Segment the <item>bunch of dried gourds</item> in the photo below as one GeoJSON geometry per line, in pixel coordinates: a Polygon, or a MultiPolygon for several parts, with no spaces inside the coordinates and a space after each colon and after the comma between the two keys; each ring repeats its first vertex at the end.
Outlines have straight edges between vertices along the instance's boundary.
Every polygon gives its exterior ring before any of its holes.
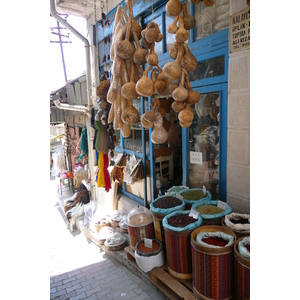
{"type": "Polygon", "coordinates": [[[197,67],[197,60],[190,50],[186,42],[189,36],[188,30],[192,29],[195,25],[196,21],[194,17],[188,14],[186,1],[181,3],[179,0],[169,0],[166,5],[166,14],[170,17],[175,19],[167,28],[168,33],[175,34],[175,41],[171,46],[169,50],[170,57],[176,61],[166,63],[163,68],[164,75],[174,81],[170,85],[169,91],[172,95],[174,101],[171,106],[174,111],[178,113],[179,123],[181,127],[188,128],[192,123],[194,115],[189,106],[200,100],[200,94],[196,91],[192,89],[188,76],[188,72],[194,71],[197,67]]]}
{"type": "MultiPolygon", "coordinates": [[[[154,94],[165,95],[169,94],[169,87],[171,80],[163,74],[162,70],[158,65],[158,57],[154,50],[155,42],[160,42],[163,37],[157,24],[150,21],[144,31],[133,17],[132,4],[132,0],[128,0],[128,17],[122,7],[118,6],[115,18],[112,39],[112,44],[110,52],[110,56],[113,63],[111,71],[111,84],[107,96],[107,101],[111,103],[111,107],[109,112],[108,123],[113,122],[114,129],[120,129],[123,137],[126,138],[130,136],[131,132],[131,125],[138,123],[139,119],[139,114],[136,108],[132,104],[132,100],[140,96],[149,97],[153,96],[154,94]],[[144,72],[141,66],[146,63],[149,65],[144,72]],[[151,69],[150,77],[149,79],[148,74],[151,69]]],[[[142,120],[141,124],[147,126],[153,127],[158,130],[153,130],[151,136],[156,143],[163,143],[167,141],[167,133],[162,125],[162,119],[165,113],[163,109],[159,107],[159,101],[155,100],[155,105],[153,109],[156,116],[147,122],[151,123],[146,125],[142,120]],[[156,138],[158,133],[163,132],[164,138],[156,138]]]]}

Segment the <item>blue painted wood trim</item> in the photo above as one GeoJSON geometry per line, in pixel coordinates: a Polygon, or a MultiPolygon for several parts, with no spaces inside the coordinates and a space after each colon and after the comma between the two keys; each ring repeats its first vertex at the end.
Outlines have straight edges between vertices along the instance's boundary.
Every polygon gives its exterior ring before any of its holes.
{"type": "Polygon", "coordinates": [[[182,128],[182,173],[183,171],[182,178],[182,185],[184,186],[188,186],[188,164],[189,146],[189,135],[188,128],[182,128]]]}
{"type": "MultiPolygon", "coordinates": [[[[147,163],[146,156],[146,152],[145,133],[145,129],[142,125],[142,154],[143,172],[143,177],[144,195],[144,206],[147,207],[148,207],[147,198],[147,178],[146,161],[147,163]]],[[[144,113],[144,97],[142,97],[140,98],[141,104],[141,115],[145,114],[144,113]]]]}

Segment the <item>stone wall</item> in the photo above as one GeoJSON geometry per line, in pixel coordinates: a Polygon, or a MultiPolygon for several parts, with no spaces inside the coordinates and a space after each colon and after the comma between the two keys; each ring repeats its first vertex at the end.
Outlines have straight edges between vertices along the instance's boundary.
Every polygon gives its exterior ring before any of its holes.
{"type": "MultiPolygon", "coordinates": [[[[227,161],[227,202],[235,212],[250,213],[250,49],[229,54],[228,87],[228,128],[227,161]]],[[[246,1],[234,0],[230,0],[230,16],[247,8],[246,1]]]]}

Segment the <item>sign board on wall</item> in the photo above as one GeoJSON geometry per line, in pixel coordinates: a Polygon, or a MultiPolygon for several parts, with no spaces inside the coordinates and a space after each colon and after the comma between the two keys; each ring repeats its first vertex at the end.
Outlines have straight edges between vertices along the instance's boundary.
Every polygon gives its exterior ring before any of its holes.
{"type": "Polygon", "coordinates": [[[248,8],[235,14],[230,17],[229,37],[230,47],[230,53],[233,53],[242,50],[249,49],[250,47],[250,9],[248,8]]]}

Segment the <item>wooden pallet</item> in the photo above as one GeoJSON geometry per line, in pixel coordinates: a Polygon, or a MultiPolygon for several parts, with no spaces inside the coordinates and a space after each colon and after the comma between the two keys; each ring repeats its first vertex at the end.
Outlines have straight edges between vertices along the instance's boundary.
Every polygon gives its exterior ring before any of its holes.
{"type": "Polygon", "coordinates": [[[132,250],[130,246],[129,246],[124,249],[126,253],[127,257],[127,259],[131,261],[135,261],[135,254],[133,250],[132,250]]]}
{"type": "Polygon", "coordinates": [[[150,270],[152,281],[163,293],[171,299],[174,300],[180,299],[189,300],[195,300],[193,293],[189,288],[193,288],[191,284],[183,284],[180,282],[171,277],[171,275],[162,267],[158,267],[160,268],[154,268],[151,272],[150,270]]]}

